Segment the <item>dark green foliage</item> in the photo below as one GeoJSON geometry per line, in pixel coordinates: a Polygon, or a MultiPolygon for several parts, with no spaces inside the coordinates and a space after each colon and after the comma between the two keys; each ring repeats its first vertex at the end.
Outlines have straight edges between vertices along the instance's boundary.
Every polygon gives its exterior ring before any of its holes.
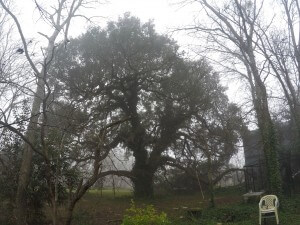
{"type": "Polygon", "coordinates": [[[0,194],[1,198],[10,201],[8,202],[13,202],[15,197],[16,190],[17,184],[17,178],[18,170],[20,162],[21,142],[20,138],[19,138],[11,132],[7,130],[3,130],[1,138],[0,149],[1,154],[0,157],[1,162],[0,166],[1,170],[0,183],[0,194]]]}
{"type": "Polygon", "coordinates": [[[58,93],[73,101],[92,115],[94,124],[90,129],[101,127],[108,120],[113,121],[119,119],[128,118],[128,122],[121,125],[116,137],[115,141],[127,150],[128,154],[135,158],[135,163],[132,170],[135,195],[143,197],[153,197],[153,182],[155,171],[166,163],[163,156],[169,151],[174,151],[173,143],[180,138],[181,129],[188,127],[199,117],[207,114],[211,121],[216,114],[211,113],[211,109],[223,101],[226,108],[228,100],[225,95],[225,90],[220,84],[218,76],[205,60],[191,61],[186,60],[175,42],[166,36],[156,33],[152,22],[142,23],[135,17],[126,14],[116,22],[109,22],[107,28],[101,29],[96,27],[92,28],[85,34],[78,38],[71,41],[67,51],[58,51],[52,72],[54,76],[53,83],[58,93]]]}
{"type": "MultiPolygon", "coordinates": [[[[1,217],[1,220],[6,220],[5,223],[9,224],[14,222],[13,219],[13,207],[15,200],[15,195],[17,188],[17,184],[20,161],[20,157],[22,148],[22,143],[21,139],[10,131],[4,131],[3,133],[1,145],[1,161],[0,192],[1,203],[2,202],[1,206],[5,212],[6,217],[1,217]]],[[[32,178],[26,193],[26,197],[28,205],[27,211],[28,219],[28,224],[33,225],[43,224],[45,218],[43,210],[43,206],[47,199],[47,187],[45,182],[43,173],[41,169],[41,160],[38,156],[34,156],[35,166],[32,170],[32,178]]]]}
{"type": "Polygon", "coordinates": [[[15,223],[13,215],[14,205],[15,199],[15,195],[17,188],[17,183],[20,160],[21,144],[22,142],[20,138],[8,130],[4,129],[0,131],[2,135],[0,141],[0,172],[1,170],[0,181],[0,224],[4,224],[11,225],[15,223]]]}
{"type": "MultiPolygon", "coordinates": [[[[0,188],[1,210],[0,212],[2,216],[0,220],[6,221],[2,224],[7,224],[14,223],[13,218],[13,208],[17,186],[18,175],[20,163],[20,158],[22,150],[22,140],[16,135],[8,130],[4,130],[1,137],[1,165],[0,188]],[[2,208],[5,213],[3,213],[2,208]]],[[[27,216],[29,225],[40,225],[45,223],[44,205],[49,202],[49,195],[48,186],[46,178],[46,168],[42,157],[36,154],[33,157],[33,166],[30,173],[32,174],[30,182],[26,191],[27,207],[27,216]]],[[[66,192],[65,179],[76,179],[74,173],[68,171],[67,161],[60,164],[66,167],[63,169],[65,174],[64,179],[60,179],[57,184],[58,190],[58,195],[59,203],[62,203],[66,198],[66,192]]],[[[53,164],[52,169],[53,174],[56,168],[53,164]]]]}

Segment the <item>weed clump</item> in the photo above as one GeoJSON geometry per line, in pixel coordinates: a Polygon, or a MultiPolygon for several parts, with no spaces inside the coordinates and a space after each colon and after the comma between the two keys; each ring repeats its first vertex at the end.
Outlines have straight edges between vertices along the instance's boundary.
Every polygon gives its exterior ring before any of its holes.
{"type": "Polygon", "coordinates": [[[170,225],[171,223],[168,219],[166,213],[163,212],[159,214],[156,211],[152,205],[149,205],[144,208],[140,208],[136,207],[134,201],[131,202],[131,206],[130,208],[126,210],[125,216],[124,216],[122,225],[170,225]]]}

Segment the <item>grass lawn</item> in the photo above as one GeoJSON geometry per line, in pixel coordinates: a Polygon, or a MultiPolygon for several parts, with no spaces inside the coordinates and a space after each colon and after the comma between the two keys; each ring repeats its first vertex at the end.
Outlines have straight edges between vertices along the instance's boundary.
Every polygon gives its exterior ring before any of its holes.
{"type": "MultiPolygon", "coordinates": [[[[156,196],[156,198],[151,200],[135,200],[136,205],[142,207],[148,204],[153,205],[158,212],[163,211],[167,213],[168,217],[174,225],[194,225],[198,224],[209,225],[215,225],[222,222],[222,225],[258,225],[258,204],[254,199],[252,203],[244,204],[241,197],[243,189],[234,189],[230,188],[228,189],[216,190],[216,209],[207,209],[208,199],[203,200],[200,194],[170,195],[156,196]],[[201,216],[196,218],[187,216],[187,211],[182,207],[194,208],[198,208],[202,210],[201,216]]],[[[132,196],[131,191],[125,190],[116,190],[116,197],[113,196],[112,190],[103,190],[101,198],[100,190],[90,190],[78,204],[75,210],[73,224],[76,225],[120,225],[125,210],[130,207],[132,196]]],[[[291,199],[286,199],[281,203],[282,207],[279,212],[280,225],[300,225],[300,195],[296,195],[291,199]]],[[[269,219],[266,224],[268,225],[275,224],[275,219],[269,219]]]]}

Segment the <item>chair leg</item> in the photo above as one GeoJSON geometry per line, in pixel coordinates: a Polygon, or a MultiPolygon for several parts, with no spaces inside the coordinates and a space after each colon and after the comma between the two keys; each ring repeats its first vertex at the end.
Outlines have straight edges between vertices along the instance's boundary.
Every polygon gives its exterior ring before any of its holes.
{"type": "Polygon", "coordinates": [[[261,225],[261,213],[259,211],[259,225],[261,225]]]}
{"type": "Polygon", "coordinates": [[[276,210],[275,213],[277,225],[279,224],[278,212],[276,210]]]}

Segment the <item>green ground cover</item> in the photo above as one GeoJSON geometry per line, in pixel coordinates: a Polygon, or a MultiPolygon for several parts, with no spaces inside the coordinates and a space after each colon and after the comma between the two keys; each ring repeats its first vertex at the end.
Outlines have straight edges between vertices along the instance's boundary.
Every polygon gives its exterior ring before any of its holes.
{"type": "MultiPolygon", "coordinates": [[[[201,195],[197,193],[176,195],[172,194],[157,196],[153,199],[135,200],[136,207],[144,207],[150,204],[159,212],[165,212],[173,225],[194,225],[198,224],[209,225],[215,225],[222,222],[222,225],[258,225],[258,200],[254,200],[250,203],[243,203],[242,195],[243,189],[230,188],[216,190],[216,201],[217,207],[213,209],[207,208],[208,204],[208,199],[203,200],[201,195]],[[194,216],[189,216],[185,207],[190,208],[196,208],[200,210],[198,214],[194,216]]],[[[79,203],[75,211],[73,225],[103,225],[108,224],[113,225],[117,225],[121,224],[125,210],[130,207],[132,196],[132,191],[121,189],[116,190],[115,198],[112,190],[107,189],[102,191],[102,198],[99,190],[91,190],[79,203]]],[[[296,195],[291,198],[284,199],[281,203],[282,206],[279,211],[280,225],[300,225],[300,195],[296,195]]],[[[274,219],[269,219],[266,224],[269,225],[276,224],[274,219]]],[[[63,212],[61,212],[61,218],[63,218],[63,212]]]]}

